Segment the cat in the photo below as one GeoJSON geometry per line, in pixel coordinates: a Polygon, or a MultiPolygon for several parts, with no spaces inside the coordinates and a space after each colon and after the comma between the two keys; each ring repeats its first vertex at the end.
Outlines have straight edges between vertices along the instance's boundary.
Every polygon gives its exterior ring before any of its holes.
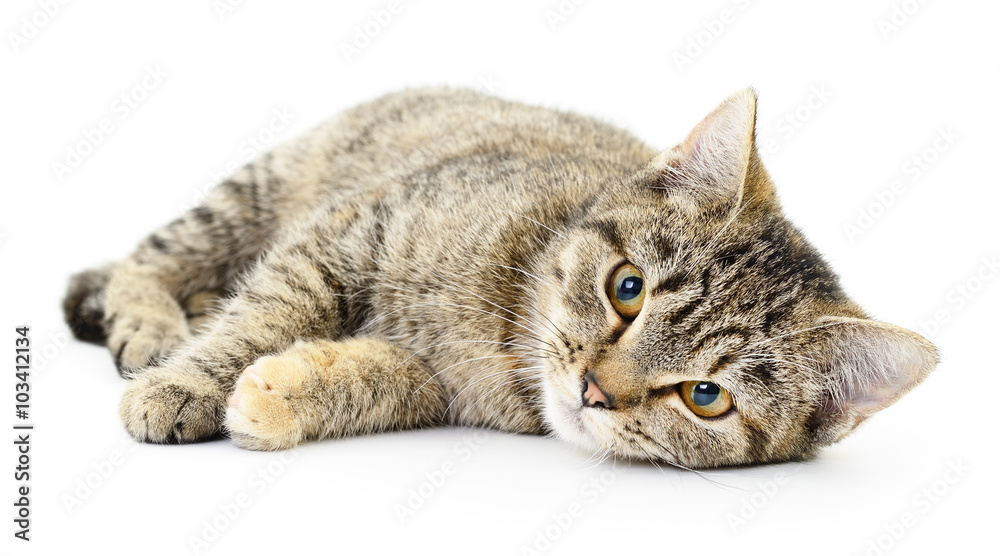
{"type": "Polygon", "coordinates": [[[727,98],[675,147],[659,153],[625,131],[587,117],[451,89],[407,90],[358,106],[249,163],[211,191],[203,204],[148,236],[127,259],[73,276],[64,302],[66,320],[78,338],[107,345],[128,385],[118,410],[128,432],[140,442],[185,443],[225,435],[242,448],[279,451],[309,440],[451,424],[555,436],[603,456],[663,462],[690,469],[761,464],[810,458],[923,381],[937,364],[937,351],[912,331],[871,319],[845,295],[830,267],[784,215],[755,145],[756,93],[748,88],[727,98]]]}

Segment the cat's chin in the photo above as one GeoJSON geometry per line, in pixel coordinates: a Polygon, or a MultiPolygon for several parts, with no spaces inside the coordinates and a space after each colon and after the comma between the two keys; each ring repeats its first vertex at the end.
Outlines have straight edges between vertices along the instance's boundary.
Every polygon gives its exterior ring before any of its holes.
{"type": "Polygon", "coordinates": [[[576,446],[592,452],[603,451],[604,449],[586,422],[585,408],[578,404],[568,403],[566,397],[560,394],[550,385],[546,384],[543,388],[544,392],[544,417],[557,437],[576,446]]]}

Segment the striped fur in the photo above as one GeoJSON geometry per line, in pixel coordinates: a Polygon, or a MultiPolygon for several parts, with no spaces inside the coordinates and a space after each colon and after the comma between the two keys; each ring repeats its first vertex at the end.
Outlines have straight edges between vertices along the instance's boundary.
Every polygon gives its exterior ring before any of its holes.
{"type": "Polygon", "coordinates": [[[821,446],[835,442],[921,381],[937,363],[934,348],[914,333],[871,320],[844,295],[828,265],[785,218],[753,144],[756,98],[749,90],[730,97],[675,148],[658,154],[626,132],[582,116],[508,102],[466,91],[432,89],[401,92],[352,109],[247,165],[212,191],[204,204],[150,235],[127,260],[74,276],[64,305],[68,322],[80,339],[106,342],[122,375],[131,379],[120,409],[126,428],[137,440],[186,443],[224,433],[248,449],[282,449],[306,440],[454,423],[525,433],[551,433],[594,451],[696,467],[753,464],[809,457],[821,446]],[[650,290],[636,321],[624,322],[612,309],[605,293],[606,276],[624,259],[641,268],[650,290]],[[696,417],[678,398],[677,383],[686,380],[714,381],[731,392],[737,409],[715,420],[696,417]],[[588,372],[616,400],[615,409],[581,407],[581,385],[588,372]]]}

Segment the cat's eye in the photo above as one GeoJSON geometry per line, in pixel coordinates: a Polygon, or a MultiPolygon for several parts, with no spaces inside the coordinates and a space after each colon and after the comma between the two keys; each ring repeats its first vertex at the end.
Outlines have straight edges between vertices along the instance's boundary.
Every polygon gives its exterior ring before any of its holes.
{"type": "Polygon", "coordinates": [[[612,274],[607,285],[607,295],[613,307],[623,318],[630,319],[635,318],[640,312],[643,306],[645,295],[645,284],[642,274],[637,267],[629,263],[625,263],[618,267],[612,274]]]}
{"type": "Polygon", "coordinates": [[[702,417],[718,417],[728,412],[733,406],[731,396],[726,390],[711,382],[697,381],[687,381],[680,384],[680,393],[683,400],[694,413],[702,417]]]}

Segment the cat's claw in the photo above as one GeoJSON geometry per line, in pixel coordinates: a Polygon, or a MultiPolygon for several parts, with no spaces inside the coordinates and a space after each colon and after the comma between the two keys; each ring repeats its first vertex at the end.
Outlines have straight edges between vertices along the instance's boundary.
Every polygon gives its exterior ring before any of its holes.
{"type": "Polygon", "coordinates": [[[134,319],[121,319],[113,324],[109,335],[108,346],[114,357],[116,366],[120,373],[149,366],[164,358],[172,351],[187,340],[191,336],[184,321],[174,321],[164,318],[141,321],[134,319]]]}
{"type": "Polygon", "coordinates": [[[301,385],[297,379],[300,374],[287,367],[293,362],[281,357],[265,357],[244,370],[237,382],[226,409],[225,427],[233,441],[242,448],[254,450],[279,450],[294,447],[302,437],[300,422],[289,402],[301,385]]]}
{"type": "Polygon", "coordinates": [[[185,443],[206,439],[219,433],[222,420],[224,399],[219,389],[209,379],[189,373],[172,372],[166,369],[152,368],[133,376],[120,404],[119,413],[127,430],[137,441],[159,443],[185,443]]]}

